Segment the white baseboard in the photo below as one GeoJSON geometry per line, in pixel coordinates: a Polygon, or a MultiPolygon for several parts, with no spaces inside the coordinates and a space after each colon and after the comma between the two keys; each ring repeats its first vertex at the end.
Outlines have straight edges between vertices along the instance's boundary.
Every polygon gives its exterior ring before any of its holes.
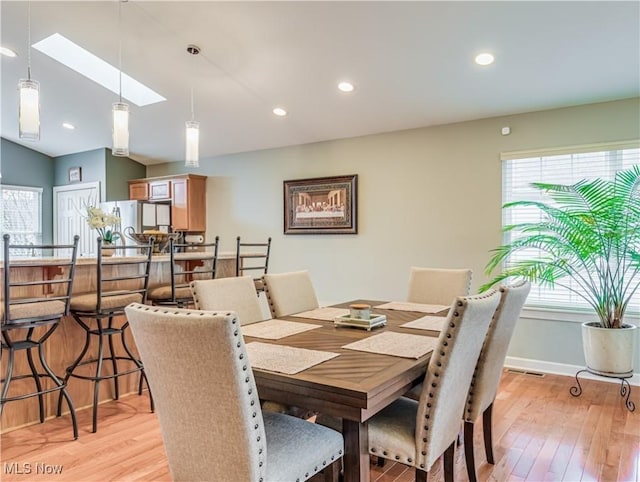
{"type": "MultiPolygon", "coordinates": [[[[507,356],[505,360],[505,367],[510,368],[553,374],[569,376],[574,377],[577,372],[585,368],[584,366],[579,366],[539,360],[507,356]]],[[[615,383],[620,383],[619,379],[596,376],[586,372],[579,376],[583,378],[608,382],[615,383]]],[[[627,379],[630,385],[640,386],[640,373],[634,373],[632,377],[627,379]]]]}

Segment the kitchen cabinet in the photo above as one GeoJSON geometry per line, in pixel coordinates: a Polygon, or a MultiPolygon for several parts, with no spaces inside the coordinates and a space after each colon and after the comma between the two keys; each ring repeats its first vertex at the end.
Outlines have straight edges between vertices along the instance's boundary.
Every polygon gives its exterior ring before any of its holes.
{"type": "Polygon", "coordinates": [[[149,200],[149,184],[145,181],[140,182],[129,182],[129,200],[149,200]]]}
{"type": "Polygon", "coordinates": [[[171,188],[172,180],[159,180],[159,181],[148,182],[149,189],[148,187],[149,200],[166,200],[171,199],[171,188]]]}
{"type": "Polygon", "coordinates": [[[197,177],[191,176],[172,180],[173,195],[172,198],[172,226],[174,230],[195,231],[205,232],[206,228],[206,177],[200,176],[197,177]]]}
{"type": "Polygon", "coordinates": [[[206,176],[187,174],[133,180],[129,181],[130,199],[154,201],[165,200],[171,200],[171,226],[173,231],[206,232],[206,176]]]}

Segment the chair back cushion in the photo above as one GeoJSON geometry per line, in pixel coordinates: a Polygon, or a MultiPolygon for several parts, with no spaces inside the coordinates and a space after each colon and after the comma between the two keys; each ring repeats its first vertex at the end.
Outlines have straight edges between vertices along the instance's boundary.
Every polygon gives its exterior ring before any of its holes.
{"type": "Polygon", "coordinates": [[[253,323],[264,319],[258,296],[255,289],[253,279],[249,276],[222,278],[211,280],[197,280],[190,283],[193,294],[196,309],[211,311],[233,311],[237,313],[240,323],[245,324],[253,323]]]}
{"type": "Polygon", "coordinates": [[[454,301],[443,330],[440,335],[438,345],[431,357],[427,370],[417,412],[415,437],[416,447],[416,466],[425,471],[429,470],[434,462],[457,438],[465,405],[466,397],[487,330],[500,299],[500,295],[496,290],[487,294],[468,297],[459,297],[454,301]]]}
{"type": "Polygon", "coordinates": [[[303,271],[264,275],[263,280],[271,313],[274,318],[316,309],[319,305],[308,271],[303,271]]]}
{"type": "Polygon", "coordinates": [[[407,301],[417,303],[449,305],[459,296],[466,296],[469,294],[472,275],[471,269],[444,269],[412,267],[409,282],[409,292],[407,301]]]}
{"type": "Polygon", "coordinates": [[[125,309],[139,351],[156,405],[167,456],[173,480],[226,480],[259,481],[266,476],[266,438],[257,390],[236,314],[166,308],[137,304],[132,304],[125,309]]]}
{"type": "Polygon", "coordinates": [[[500,287],[501,299],[488,331],[475,371],[467,399],[467,406],[464,419],[473,423],[486,409],[494,401],[507,351],[514,329],[531,287],[530,282],[523,282],[517,285],[500,287]]]}

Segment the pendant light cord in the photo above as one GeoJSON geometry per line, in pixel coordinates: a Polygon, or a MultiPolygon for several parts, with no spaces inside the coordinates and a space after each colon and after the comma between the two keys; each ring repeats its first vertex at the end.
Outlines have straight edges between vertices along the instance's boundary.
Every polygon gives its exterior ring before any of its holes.
{"type": "Polygon", "coordinates": [[[192,84],[191,89],[191,121],[194,121],[194,89],[192,84]]]}
{"type": "Polygon", "coordinates": [[[31,3],[29,0],[28,5],[28,38],[27,47],[28,69],[28,77],[27,75],[28,80],[31,80],[31,40],[30,42],[31,36],[31,3]]]}
{"type": "Polygon", "coordinates": [[[122,1],[120,0],[118,2],[118,29],[119,49],[118,53],[119,75],[119,102],[122,103],[122,34],[121,17],[122,1]]]}

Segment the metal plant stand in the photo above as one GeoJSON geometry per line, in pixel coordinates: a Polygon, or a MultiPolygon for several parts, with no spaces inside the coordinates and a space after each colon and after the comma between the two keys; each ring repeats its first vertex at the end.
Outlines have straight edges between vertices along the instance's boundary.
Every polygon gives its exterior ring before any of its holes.
{"type": "Polygon", "coordinates": [[[582,373],[587,372],[597,376],[618,379],[621,381],[620,390],[620,394],[624,399],[626,408],[632,413],[635,409],[635,404],[630,398],[631,387],[627,379],[632,377],[633,373],[631,372],[620,374],[607,373],[587,368],[584,369],[577,372],[575,376],[577,386],[572,386],[569,391],[572,396],[577,397],[582,394],[582,388],[578,377],[582,373]]]}

